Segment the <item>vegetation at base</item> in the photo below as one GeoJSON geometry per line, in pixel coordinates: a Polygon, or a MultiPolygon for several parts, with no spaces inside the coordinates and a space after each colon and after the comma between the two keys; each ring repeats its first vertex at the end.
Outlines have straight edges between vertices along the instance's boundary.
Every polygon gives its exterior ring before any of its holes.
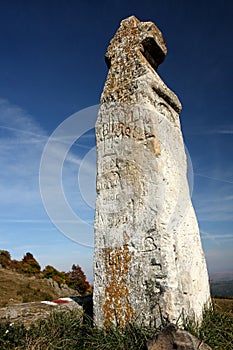
{"type": "Polygon", "coordinates": [[[233,299],[225,299],[225,303],[219,303],[219,299],[214,299],[212,306],[204,311],[203,316],[203,322],[199,328],[194,322],[189,321],[185,323],[185,329],[187,330],[198,338],[202,340],[209,345],[212,349],[217,350],[233,350],[233,308],[232,310],[233,303],[233,299]]]}
{"type": "Polygon", "coordinates": [[[33,326],[27,330],[21,325],[17,324],[13,325],[5,324],[0,325],[0,349],[5,350],[17,349],[20,350],[27,350],[31,349],[36,350],[47,350],[58,349],[71,350],[75,349],[80,350],[92,350],[96,349],[100,350],[125,349],[129,350],[142,349],[146,349],[145,345],[148,338],[153,335],[152,331],[148,329],[138,327],[133,325],[129,325],[123,330],[113,327],[101,330],[95,327],[91,327],[91,322],[83,324],[80,319],[80,314],[72,311],[61,313],[53,313],[48,319],[40,321],[39,325],[33,326]]]}
{"type": "MultiPolygon", "coordinates": [[[[155,330],[148,327],[140,327],[130,324],[123,330],[116,327],[112,327],[105,329],[99,329],[87,323],[83,324],[78,313],[72,311],[61,313],[54,313],[48,318],[33,326],[27,330],[24,326],[15,324],[14,325],[4,324],[0,324],[0,349],[5,350],[15,349],[18,350],[53,350],[57,349],[70,350],[125,350],[142,350],[146,349],[147,340],[155,334],[155,330]]],[[[213,308],[205,311],[202,325],[199,328],[191,322],[185,324],[186,329],[201,339],[202,339],[215,350],[232,350],[233,330],[232,331],[233,316],[231,312],[225,312],[216,305],[213,308]]]]}
{"type": "Polygon", "coordinates": [[[45,278],[50,278],[57,282],[59,285],[64,284],[73,289],[78,291],[81,294],[90,293],[92,289],[89,283],[86,278],[86,276],[79,265],[73,264],[71,271],[67,272],[61,272],[56,269],[51,265],[47,265],[43,271],[31,252],[27,252],[24,256],[21,261],[16,260],[12,260],[9,252],[5,250],[0,250],[0,267],[22,274],[28,277],[45,278]]]}

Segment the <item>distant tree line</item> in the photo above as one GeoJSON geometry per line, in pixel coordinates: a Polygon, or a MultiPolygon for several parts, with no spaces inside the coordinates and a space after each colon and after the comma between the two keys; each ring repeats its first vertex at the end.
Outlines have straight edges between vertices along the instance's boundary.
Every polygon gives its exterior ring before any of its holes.
{"type": "Polygon", "coordinates": [[[18,273],[27,275],[28,276],[34,276],[38,278],[50,278],[57,282],[59,285],[64,284],[71,288],[77,290],[81,294],[85,294],[92,291],[92,287],[87,280],[86,276],[81,267],[78,265],[73,264],[70,272],[61,272],[56,269],[52,266],[48,264],[42,271],[40,265],[31,253],[27,252],[24,256],[21,261],[11,259],[11,256],[9,252],[5,250],[0,250],[0,267],[14,271],[18,273]]]}

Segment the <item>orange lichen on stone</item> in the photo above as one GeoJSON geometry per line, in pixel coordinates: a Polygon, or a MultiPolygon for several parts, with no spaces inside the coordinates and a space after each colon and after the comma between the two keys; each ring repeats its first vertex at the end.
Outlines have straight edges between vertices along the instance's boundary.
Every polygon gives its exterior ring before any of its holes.
{"type": "Polygon", "coordinates": [[[106,281],[107,283],[105,289],[105,302],[103,306],[104,320],[104,325],[107,326],[114,323],[123,328],[127,323],[131,322],[135,315],[135,313],[129,301],[129,290],[127,286],[127,276],[129,273],[129,265],[131,258],[128,246],[126,244],[121,247],[113,248],[109,248],[104,250],[104,254],[106,274],[106,281]]]}

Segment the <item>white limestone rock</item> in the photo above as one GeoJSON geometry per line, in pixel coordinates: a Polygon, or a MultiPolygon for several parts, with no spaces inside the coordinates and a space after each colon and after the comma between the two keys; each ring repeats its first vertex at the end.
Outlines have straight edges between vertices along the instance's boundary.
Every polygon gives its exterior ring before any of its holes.
{"type": "Polygon", "coordinates": [[[176,322],[182,313],[200,320],[204,304],[210,300],[208,276],[200,239],[199,230],[194,210],[191,202],[187,177],[187,163],[179,117],[181,106],[178,98],[164,83],[156,72],[157,67],[163,60],[166,54],[166,47],[160,30],[152,22],[141,22],[133,16],[122,21],[120,27],[111,42],[106,55],[109,71],[102,95],[100,108],[96,125],[97,155],[97,194],[95,224],[94,287],[94,316],[96,324],[101,326],[113,323],[123,326],[128,322],[135,321],[157,326],[161,320],[161,314],[172,323],[176,322]]]}

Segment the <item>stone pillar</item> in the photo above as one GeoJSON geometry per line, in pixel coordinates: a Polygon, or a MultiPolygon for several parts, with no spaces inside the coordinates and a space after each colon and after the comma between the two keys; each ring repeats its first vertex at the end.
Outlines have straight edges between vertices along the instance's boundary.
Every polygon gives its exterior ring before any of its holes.
{"type": "Polygon", "coordinates": [[[141,22],[133,16],[122,21],[119,28],[107,49],[106,60],[109,70],[102,96],[96,127],[97,155],[97,194],[95,224],[94,287],[94,316],[96,324],[100,327],[112,323],[123,326],[129,322],[145,323],[152,326],[160,323],[162,315],[171,322],[176,322],[182,313],[200,320],[203,307],[210,297],[207,269],[202,249],[196,216],[191,202],[187,178],[187,163],[179,117],[181,106],[179,99],[163,82],[156,71],[159,64],[164,60],[167,51],[161,32],[152,22],[141,22]]]}

